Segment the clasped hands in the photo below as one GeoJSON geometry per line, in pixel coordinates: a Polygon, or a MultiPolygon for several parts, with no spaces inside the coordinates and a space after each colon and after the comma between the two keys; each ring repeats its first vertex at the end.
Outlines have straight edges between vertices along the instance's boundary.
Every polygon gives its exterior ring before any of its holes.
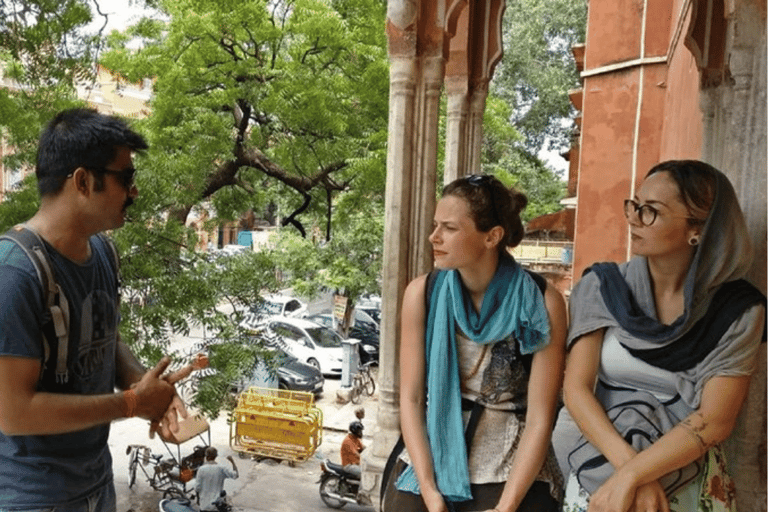
{"type": "Polygon", "coordinates": [[[637,485],[630,476],[626,475],[619,469],[599,488],[590,497],[588,512],[670,512],[669,503],[663,488],[657,480],[641,485],[637,485]]]}
{"type": "Polygon", "coordinates": [[[178,370],[164,374],[171,362],[170,357],[165,356],[151,369],[146,372],[139,381],[131,385],[137,397],[137,408],[136,415],[150,421],[149,437],[154,438],[155,433],[159,433],[162,439],[170,439],[173,433],[179,432],[179,421],[189,416],[184,404],[176,391],[175,384],[189,375],[194,370],[204,368],[208,365],[208,357],[199,354],[194,361],[178,370]]]}

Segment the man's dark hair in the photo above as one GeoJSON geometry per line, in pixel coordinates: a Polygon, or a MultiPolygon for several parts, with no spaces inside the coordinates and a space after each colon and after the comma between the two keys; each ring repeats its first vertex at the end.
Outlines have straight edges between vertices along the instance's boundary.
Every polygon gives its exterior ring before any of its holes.
{"type": "MultiPolygon", "coordinates": [[[[118,147],[126,147],[133,151],[147,150],[148,146],[144,138],[130,128],[125,121],[114,116],[106,116],[92,109],[78,108],[63,111],[56,115],[46,127],[41,135],[37,154],[36,171],[40,196],[59,193],[68,176],[79,167],[90,169],[103,169],[114,160],[118,147]]],[[[95,174],[98,180],[103,177],[99,174],[95,174]]]]}
{"type": "Polygon", "coordinates": [[[206,448],[205,452],[205,456],[206,460],[211,461],[215,460],[218,455],[218,450],[214,447],[210,446],[206,448]]]}

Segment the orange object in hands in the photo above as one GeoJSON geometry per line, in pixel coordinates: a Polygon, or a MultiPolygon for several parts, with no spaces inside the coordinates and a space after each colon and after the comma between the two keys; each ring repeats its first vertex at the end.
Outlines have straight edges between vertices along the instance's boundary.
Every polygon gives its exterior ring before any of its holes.
{"type": "Polygon", "coordinates": [[[200,413],[196,413],[178,422],[179,428],[177,432],[170,432],[169,436],[164,436],[161,429],[157,429],[160,436],[164,441],[176,444],[180,444],[187,441],[195,436],[204,432],[210,427],[206,419],[200,413]]]}

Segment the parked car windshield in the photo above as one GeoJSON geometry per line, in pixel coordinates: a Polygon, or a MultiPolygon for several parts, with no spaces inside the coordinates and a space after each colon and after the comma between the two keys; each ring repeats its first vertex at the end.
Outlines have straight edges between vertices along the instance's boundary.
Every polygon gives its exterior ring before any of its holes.
{"type": "Polygon", "coordinates": [[[278,365],[283,366],[297,360],[297,358],[289,354],[281,349],[277,349],[274,355],[274,359],[277,361],[278,365]]]}
{"type": "Polygon", "coordinates": [[[306,328],[307,332],[317,344],[323,347],[328,348],[341,347],[341,339],[339,335],[329,328],[323,326],[319,326],[314,328],[306,328]]]}

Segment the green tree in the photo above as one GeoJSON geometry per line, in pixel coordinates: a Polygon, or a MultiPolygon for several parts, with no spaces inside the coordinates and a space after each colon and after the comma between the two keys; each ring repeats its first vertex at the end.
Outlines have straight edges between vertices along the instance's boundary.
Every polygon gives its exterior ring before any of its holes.
{"type": "Polygon", "coordinates": [[[155,77],[152,113],[145,124],[152,148],[150,156],[152,168],[177,187],[169,196],[164,188],[153,202],[183,223],[192,207],[210,199],[219,218],[237,218],[248,208],[260,213],[276,204],[284,225],[292,225],[303,235],[318,217],[324,218],[326,235],[332,224],[332,200],[342,192],[383,197],[388,76],[384,36],[384,4],[375,0],[322,1],[210,0],[174,0],[160,3],[170,22],[144,20],[126,34],[110,36],[110,50],[101,59],[107,67],[134,81],[146,76],[155,77]],[[142,36],[145,47],[134,53],[125,48],[130,36],[142,36]]]}
{"type": "Polygon", "coordinates": [[[511,107],[509,121],[522,136],[521,146],[535,156],[547,143],[551,149],[563,151],[569,147],[572,123],[566,122],[574,117],[575,112],[568,98],[568,90],[579,87],[579,79],[571,51],[572,46],[583,43],[585,39],[587,7],[587,0],[511,0],[507,4],[503,22],[504,55],[495,72],[490,89],[491,93],[507,102],[511,107]]]}
{"type": "Polygon", "coordinates": [[[85,28],[94,19],[89,4],[82,0],[51,1],[47,0],[6,0],[0,3],[0,75],[6,83],[0,89],[0,135],[14,151],[9,155],[4,155],[4,165],[12,170],[22,168],[34,160],[35,145],[40,126],[60,110],[78,104],[74,85],[94,79],[93,64],[99,49],[100,32],[90,33],[85,28]]]}
{"type": "Polygon", "coordinates": [[[572,119],[576,114],[569,101],[568,91],[579,86],[578,76],[571,52],[571,46],[584,41],[586,22],[586,2],[582,0],[511,0],[507,4],[503,22],[504,55],[496,70],[490,85],[484,119],[484,136],[482,160],[482,170],[496,175],[504,182],[525,192],[529,200],[528,206],[523,213],[524,220],[561,210],[559,202],[565,194],[566,186],[561,176],[538,157],[542,150],[566,151],[571,142],[572,119]]]}
{"type": "Polygon", "coordinates": [[[302,296],[315,297],[321,289],[329,289],[347,298],[347,308],[344,321],[340,329],[345,333],[349,326],[351,313],[357,298],[363,295],[380,293],[380,280],[382,264],[384,215],[381,203],[377,203],[375,209],[359,209],[350,205],[340,205],[342,214],[338,215],[336,221],[344,225],[345,229],[335,229],[335,236],[328,241],[319,243],[310,239],[300,237],[289,231],[283,231],[273,252],[273,259],[280,267],[291,275],[291,284],[294,292],[302,296]]]}
{"type": "Polygon", "coordinates": [[[559,175],[523,146],[523,137],[509,121],[511,106],[504,99],[491,95],[488,99],[484,119],[484,132],[482,168],[484,172],[495,175],[508,186],[513,186],[526,194],[529,200],[528,205],[522,213],[523,222],[539,216],[561,210],[559,202],[564,196],[566,187],[564,182],[559,175]]]}

